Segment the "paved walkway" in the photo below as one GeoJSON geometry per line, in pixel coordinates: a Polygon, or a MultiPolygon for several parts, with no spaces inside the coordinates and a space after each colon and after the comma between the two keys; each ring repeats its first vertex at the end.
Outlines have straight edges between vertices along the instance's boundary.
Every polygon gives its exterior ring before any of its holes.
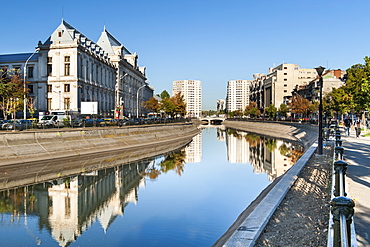
{"type": "Polygon", "coordinates": [[[347,174],[347,183],[349,187],[347,188],[348,197],[355,201],[355,207],[354,222],[357,238],[357,243],[359,247],[370,246],[370,137],[362,137],[356,138],[353,130],[349,137],[343,137],[344,157],[345,161],[348,163],[347,174]]]}

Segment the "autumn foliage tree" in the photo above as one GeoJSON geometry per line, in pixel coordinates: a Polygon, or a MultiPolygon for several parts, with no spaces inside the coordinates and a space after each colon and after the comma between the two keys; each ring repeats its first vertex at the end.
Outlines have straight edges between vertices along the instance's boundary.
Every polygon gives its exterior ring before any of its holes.
{"type": "Polygon", "coordinates": [[[261,114],[260,110],[257,107],[257,103],[253,101],[251,101],[248,106],[246,106],[245,110],[245,114],[248,115],[252,116],[250,117],[254,117],[258,116],[258,118],[261,114]]]}
{"type": "Polygon", "coordinates": [[[310,103],[311,105],[310,101],[297,94],[294,94],[292,98],[292,101],[290,106],[292,114],[293,113],[303,115],[303,114],[307,114],[310,103]]]}
{"type": "Polygon", "coordinates": [[[2,68],[4,69],[0,69],[0,109],[3,113],[4,119],[7,119],[7,116],[13,114],[18,111],[22,109],[23,104],[24,92],[23,81],[19,75],[16,71],[9,70],[6,68],[2,68]]]}

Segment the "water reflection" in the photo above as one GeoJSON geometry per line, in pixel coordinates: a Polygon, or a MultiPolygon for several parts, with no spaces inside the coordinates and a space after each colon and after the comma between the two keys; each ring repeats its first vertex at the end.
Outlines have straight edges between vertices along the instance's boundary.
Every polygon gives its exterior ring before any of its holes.
{"type": "MultiPolygon", "coordinates": [[[[99,224],[105,233],[96,236],[104,243],[116,243],[116,246],[122,246],[105,235],[119,216],[123,216],[128,205],[138,204],[138,190],[147,186],[148,180],[157,183],[172,170],[177,177],[184,176],[187,165],[191,169],[206,167],[202,162],[202,148],[214,148],[210,145],[202,142],[202,134],[198,134],[190,144],[181,149],[148,159],[118,165],[117,161],[124,161],[121,156],[114,158],[113,166],[107,164],[112,162],[112,158],[90,162],[95,166],[99,165],[99,169],[86,169],[78,174],[60,177],[60,172],[55,172],[52,180],[48,172],[48,179],[40,183],[12,189],[8,188],[0,192],[1,227],[2,231],[7,227],[24,225],[29,227],[28,220],[32,217],[38,219],[38,232],[46,231],[49,236],[61,246],[69,246],[87,232],[91,231],[93,225],[99,224]],[[196,168],[190,167],[191,163],[199,163],[196,168]]],[[[231,129],[218,128],[216,132],[217,142],[226,144],[227,159],[230,164],[245,164],[253,166],[253,172],[259,174],[266,173],[270,181],[281,175],[292,166],[304,150],[296,144],[231,129]]],[[[194,225],[188,229],[183,224],[190,224],[188,220],[181,222],[176,218],[177,226],[190,232],[201,232],[208,237],[201,245],[199,237],[194,244],[192,239],[181,239],[183,246],[210,246],[230,225],[234,219],[229,217],[224,226],[216,220],[214,213],[218,211],[214,207],[221,206],[225,200],[227,206],[237,204],[230,199],[214,198],[218,203],[212,201],[200,202],[207,205],[209,215],[203,212],[202,217],[207,217],[199,224],[194,216],[190,222],[196,222],[197,227],[204,222],[209,229],[209,222],[220,227],[204,234],[208,229],[194,230],[194,225]]],[[[195,172],[195,177],[187,178],[191,183],[195,183],[195,179],[206,180],[210,188],[214,187],[217,192],[210,191],[210,196],[221,192],[229,182],[226,172],[222,172],[223,180],[210,179],[205,177],[208,173],[212,177],[211,169],[222,169],[213,163],[211,168],[207,168],[201,177],[202,170],[195,172]],[[225,184],[219,187],[220,181],[225,184]]],[[[176,236],[165,224],[159,229],[146,225],[150,228],[163,231],[154,235],[165,247],[165,238],[176,236]]],[[[140,211],[139,215],[148,214],[159,201],[165,202],[177,200],[181,198],[166,198],[166,193],[161,192],[162,198],[155,197],[149,207],[140,211]]],[[[29,238],[22,240],[23,234],[20,229],[15,228],[13,233],[22,237],[10,240],[13,245],[29,245],[29,238]]],[[[110,237],[119,239],[124,234],[133,235],[129,228],[110,237]]],[[[195,200],[190,202],[196,212],[187,212],[192,215],[197,214],[202,206],[195,206],[199,201],[195,200]]],[[[87,240],[80,240],[78,244],[83,246],[95,245],[87,240]]],[[[182,187],[190,187],[190,196],[198,197],[191,185],[187,184],[182,187]]],[[[206,188],[199,186],[196,188],[205,190],[200,198],[206,198],[206,188]]],[[[178,197],[186,197],[178,186],[178,197]]],[[[243,183],[243,179],[236,179],[237,173],[232,174],[232,178],[243,183]]],[[[49,246],[54,245],[43,236],[43,240],[49,246]]],[[[37,245],[41,244],[41,238],[35,236],[37,245]]],[[[166,188],[173,186],[173,182],[162,186],[166,188]]],[[[186,232],[180,231],[180,236],[186,238],[186,232]]],[[[227,208],[221,208],[223,212],[232,212],[227,208]]],[[[140,246],[139,237],[135,241],[136,246],[140,246]]],[[[134,151],[132,156],[138,157],[139,152],[134,151]]],[[[259,191],[247,193],[258,195],[259,191]]],[[[20,185],[14,178],[12,183],[20,185]]],[[[243,208],[249,204],[241,202],[243,208]]],[[[236,216],[242,211],[238,207],[236,216]]],[[[223,168],[227,171],[228,167],[223,164],[223,168]]],[[[3,240],[8,236],[0,235],[3,240]]],[[[70,162],[69,167],[76,168],[70,162]]],[[[23,176],[20,181],[26,181],[23,176]]],[[[214,177],[221,176],[217,173],[214,177]]],[[[150,220],[145,220],[149,225],[150,220]]]]}
{"type": "Polygon", "coordinates": [[[249,133],[232,129],[227,129],[223,132],[226,137],[228,159],[230,163],[250,163],[253,167],[255,173],[267,173],[270,182],[286,172],[297,161],[304,151],[301,145],[276,139],[249,133]]]}

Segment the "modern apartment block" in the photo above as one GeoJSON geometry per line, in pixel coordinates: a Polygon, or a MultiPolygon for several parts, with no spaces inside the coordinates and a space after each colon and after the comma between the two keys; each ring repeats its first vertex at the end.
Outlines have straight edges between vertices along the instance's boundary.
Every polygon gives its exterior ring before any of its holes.
{"type": "MultiPolygon", "coordinates": [[[[153,94],[154,89],[149,86],[145,74],[145,67],[139,67],[137,63],[138,55],[132,53],[108,32],[105,28],[96,44],[64,20],[63,19],[59,26],[54,30],[49,38],[43,43],[39,41],[34,53],[0,55],[0,68],[8,70],[17,69],[29,83],[28,98],[35,103],[36,113],[57,110],[81,112],[81,102],[98,102],[98,115],[109,116],[116,112],[116,117],[135,116],[137,112],[137,103],[149,99],[153,94]]],[[[140,108],[140,112],[145,110],[140,108]]]]}
{"type": "Polygon", "coordinates": [[[201,116],[202,108],[202,88],[201,81],[197,80],[180,80],[178,81],[173,81],[172,94],[173,95],[177,94],[179,91],[183,95],[186,103],[186,108],[187,116],[190,117],[199,117],[201,116]]]}
{"type": "Polygon", "coordinates": [[[232,80],[228,82],[226,103],[227,111],[230,112],[237,110],[245,110],[246,106],[249,105],[249,93],[251,80],[232,80]]]}
{"type": "Polygon", "coordinates": [[[304,86],[309,84],[313,80],[317,77],[317,71],[313,68],[302,68],[295,64],[284,63],[278,66],[270,68],[267,75],[260,73],[254,75],[254,79],[251,83],[250,93],[251,91],[250,100],[256,102],[258,107],[263,110],[268,107],[273,103],[275,107],[279,108],[282,103],[287,104],[291,102],[293,90],[298,86],[304,86]]]}

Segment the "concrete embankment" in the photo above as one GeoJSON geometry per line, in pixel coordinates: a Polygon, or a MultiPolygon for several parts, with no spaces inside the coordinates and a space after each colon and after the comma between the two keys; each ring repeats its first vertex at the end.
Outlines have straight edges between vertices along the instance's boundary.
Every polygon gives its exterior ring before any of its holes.
{"type": "Polygon", "coordinates": [[[176,141],[183,142],[184,140],[189,141],[201,131],[193,124],[187,124],[156,125],[136,126],[130,126],[121,128],[115,127],[107,128],[63,129],[53,129],[42,131],[5,132],[0,134],[0,165],[18,164],[24,162],[58,158],[76,156],[123,149],[128,148],[152,145],[160,145],[176,141]]]}
{"type": "Polygon", "coordinates": [[[316,125],[302,123],[292,122],[294,123],[286,122],[271,122],[267,121],[263,122],[249,121],[232,121],[228,120],[223,122],[223,125],[228,128],[231,128],[249,132],[249,133],[253,133],[268,136],[275,138],[298,142],[303,145],[306,150],[309,147],[316,141],[318,134],[318,126],[316,125]]]}
{"type": "Polygon", "coordinates": [[[306,152],[286,174],[278,178],[259,195],[239,216],[226,232],[215,242],[214,247],[222,247],[253,246],[276,209],[280,204],[286,194],[294,183],[302,169],[316,150],[316,143],[318,131],[317,126],[313,125],[298,123],[257,122],[253,121],[224,121],[224,125],[229,128],[232,128],[248,132],[296,142],[298,142],[305,148],[306,152]]]}

